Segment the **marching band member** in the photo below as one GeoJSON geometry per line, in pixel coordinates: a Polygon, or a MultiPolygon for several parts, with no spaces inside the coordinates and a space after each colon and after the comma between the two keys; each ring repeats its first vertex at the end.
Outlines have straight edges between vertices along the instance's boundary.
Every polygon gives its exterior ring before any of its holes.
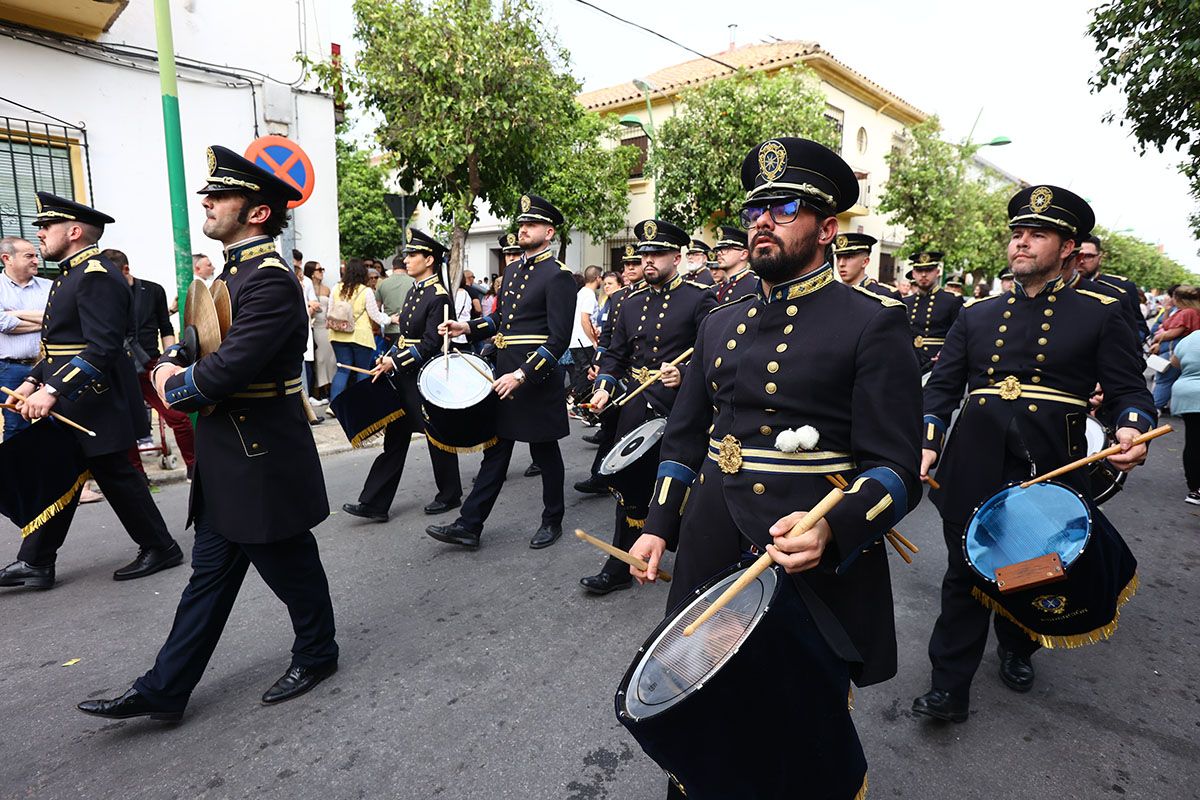
{"type": "Polygon", "coordinates": [[[947,334],[962,308],[962,298],[941,288],[940,282],[943,254],[939,252],[927,251],[914,254],[911,259],[911,269],[907,276],[913,283],[917,292],[902,299],[907,308],[913,335],[912,343],[923,365],[936,360],[947,334]]]}
{"type": "Polygon", "coordinates": [[[852,286],[859,286],[880,295],[897,300],[901,299],[899,292],[867,275],[866,269],[870,262],[871,250],[878,242],[876,238],[866,234],[854,232],[840,233],[834,241],[834,251],[838,275],[842,282],[852,286]]]}
{"type": "Polygon", "coordinates": [[[691,237],[686,249],[686,266],[682,271],[684,277],[688,280],[707,286],[713,286],[716,282],[708,264],[715,260],[712,249],[702,240],[691,237]]]}
{"type": "Polygon", "coordinates": [[[733,302],[757,291],[756,275],[750,266],[747,244],[747,232],[735,226],[721,226],[719,239],[714,248],[717,260],[725,275],[724,281],[714,287],[718,303],[733,302]]]}

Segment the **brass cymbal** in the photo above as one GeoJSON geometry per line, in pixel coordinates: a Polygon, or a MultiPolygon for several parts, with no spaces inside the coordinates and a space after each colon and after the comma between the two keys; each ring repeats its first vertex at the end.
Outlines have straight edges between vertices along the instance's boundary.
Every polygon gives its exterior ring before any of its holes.
{"type": "Polygon", "coordinates": [[[210,288],[219,324],[221,341],[227,336],[232,323],[231,298],[225,281],[217,279],[213,282],[210,288]]]}
{"type": "Polygon", "coordinates": [[[216,351],[220,345],[222,336],[218,314],[212,295],[202,280],[197,279],[192,282],[187,292],[184,313],[184,324],[196,327],[200,349],[199,357],[203,357],[216,351]]]}

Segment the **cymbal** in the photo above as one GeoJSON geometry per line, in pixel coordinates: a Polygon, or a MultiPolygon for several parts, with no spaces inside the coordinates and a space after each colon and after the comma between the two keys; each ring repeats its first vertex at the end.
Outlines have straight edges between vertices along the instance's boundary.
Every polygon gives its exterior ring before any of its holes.
{"type": "Polygon", "coordinates": [[[189,287],[186,297],[184,313],[184,324],[194,326],[197,332],[200,350],[199,357],[208,355],[216,351],[220,345],[222,337],[218,314],[212,295],[202,280],[195,279],[189,287]]]}
{"type": "Polygon", "coordinates": [[[219,324],[221,341],[227,336],[232,323],[231,300],[226,282],[218,279],[213,282],[210,288],[219,324]]]}

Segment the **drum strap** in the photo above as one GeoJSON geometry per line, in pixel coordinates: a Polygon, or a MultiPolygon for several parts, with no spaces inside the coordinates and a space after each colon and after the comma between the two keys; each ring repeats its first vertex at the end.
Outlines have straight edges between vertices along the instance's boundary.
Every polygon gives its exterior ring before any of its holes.
{"type": "Polygon", "coordinates": [[[833,652],[844,661],[856,664],[863,664],[863,658],[850,638],[841,622],[816,593],[802,574],[790,575],[801,598],[812,616],[815,623],[833,652]]]}

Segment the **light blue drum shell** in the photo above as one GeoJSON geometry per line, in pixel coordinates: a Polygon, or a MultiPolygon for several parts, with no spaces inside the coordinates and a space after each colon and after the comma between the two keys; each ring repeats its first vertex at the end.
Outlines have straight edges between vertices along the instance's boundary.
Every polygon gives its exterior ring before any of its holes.
{"type": "Polygon", "coordinates": [[[1005,488],[984,502],[972,515],[965,532],[963,545],[966,561],[983,579],[994,582],[996,569],[1057,552],[1065,570],[1084,552],[1091,535],[1092,519],[1089,506],[1079,494],[1063,484],[1047,481],[1022,489],[1018,483],[1005,488]]]}

